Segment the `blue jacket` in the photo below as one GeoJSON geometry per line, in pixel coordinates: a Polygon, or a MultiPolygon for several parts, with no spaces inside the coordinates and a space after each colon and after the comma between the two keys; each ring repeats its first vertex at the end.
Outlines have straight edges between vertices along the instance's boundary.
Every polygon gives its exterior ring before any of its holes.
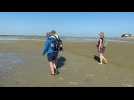
{"type": "Polygon", "coordinates": [[[58,51],[53,51],[53,49],[51,47],[52,38],[53,39],[55,38],[51,36],[50,37],[49,36],[44,44],[43,53],[44,56],[47,52],[47,54],[50,53],[54,53],[55,52],[56,53],[58,51]]]}

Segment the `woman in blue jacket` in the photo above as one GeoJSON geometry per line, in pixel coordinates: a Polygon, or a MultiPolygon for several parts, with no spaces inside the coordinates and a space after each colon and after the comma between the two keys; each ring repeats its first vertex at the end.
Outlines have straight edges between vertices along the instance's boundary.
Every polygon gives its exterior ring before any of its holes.
{"type": "Polygon", "coordinates": [[[51,32],[50,34],[49,32],[49,36],[48,36],[45,44],[45,48],[43,50],[43,55],[47,54],[47,57],[48,59],[51,72],[51,75],[55,76],[53,75],[55,75],[57,70],[56,67],[56,63],[58,52],[57,45],[57,41],[51,32]]]}

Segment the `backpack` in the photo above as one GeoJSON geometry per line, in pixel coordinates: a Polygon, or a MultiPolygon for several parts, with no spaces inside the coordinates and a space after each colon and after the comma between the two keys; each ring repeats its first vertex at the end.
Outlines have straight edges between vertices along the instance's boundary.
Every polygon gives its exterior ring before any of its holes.
{"type": "Polygon", "coordinates": [[[58,50],[61,50],[59,51],[63,50],[63,45],[62,41],[58,36],[58,38],[55,36],[54,36],[57,42],[57,46],[58,50]]]}
{"type": "Polygon", "coordinates": [[[50,46],[53,51],[57,52],[58,50],[58,42],[55,38],[51,38],[51,42],[50,46]]]}

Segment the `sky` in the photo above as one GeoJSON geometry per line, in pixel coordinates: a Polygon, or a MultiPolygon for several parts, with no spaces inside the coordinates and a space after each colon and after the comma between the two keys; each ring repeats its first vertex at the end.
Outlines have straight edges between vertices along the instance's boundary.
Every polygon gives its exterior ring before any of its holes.
{"type": "Polygon", "coordinates": [[[77,36],[92,37],[96,37],[97,33],[103,31],[101,32],[105,32],[106,36],[111,37],[120,37],[122,33],[129,32],[130,34],[134,34],[134,12],[0,12],[0,35],[25,35],[45,35],[45,33],[51,31],[51,30],[55,30],[60,33],[61,36],[77,36]]]}

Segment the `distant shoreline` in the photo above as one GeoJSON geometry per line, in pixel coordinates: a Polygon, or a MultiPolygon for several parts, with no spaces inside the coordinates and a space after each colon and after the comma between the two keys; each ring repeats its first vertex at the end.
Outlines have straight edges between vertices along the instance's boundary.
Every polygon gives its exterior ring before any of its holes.
{"type": "MultiPolygon", "coordinates": [[[[38,36],[28,35],[0,35],[0,41],[3,41],[1,40],[5,41],[9,41],[14,40],[14,41],[23,40],[27,40],[40,41],[44,41],[45,40],[45,36],[40,36],[36,35],[38,36]]],[[[71,36],[73,37],[69,36],[71,37],[68,36],[64,36],[66,37],[61,37],[63,41],[78,42],[96,42],[97,40],[97,38],[95,37],[77,37],[71,36]]],[[[134,44],[134,39],[132,38],[126,38],[112,37],[108,37],[105,39],[109,42],[133,42],[134,44]]]]}
{"type": "MultiPolygon", "coordinates": [[[[0,37],[45,37],[45,35],[0,35],[0,37]]],[[[68,37],[75,38],[95,38],[97,37],[89,36],[60,36],[64,38],[70,38],[68,37]]],[[[121,38],[119,37],[107,37],[110,38],[121,38]]]]}
{"type": "MultiPolygon", "coordinates": [[[[80,39],[82,40],[74,39],[64,39],[63,42],[67,42],[76,43],[86,43],[97,42],[97,40],[95,39],[90,39],[86,40],[80,39]]],[[[20,41],[46,41],[43,39],[0,39],[0,43],[4,43],[2,42],[6,43],[4,42],[9,43],[10,43],[11,40],[12,42],[15,41],[13,42],[17,41],[15,42],[20,41]]],[[[119,43],[134,43],[134,41],[120,40],[107,40],[110,44],[110,42],[119,43]]]]}

